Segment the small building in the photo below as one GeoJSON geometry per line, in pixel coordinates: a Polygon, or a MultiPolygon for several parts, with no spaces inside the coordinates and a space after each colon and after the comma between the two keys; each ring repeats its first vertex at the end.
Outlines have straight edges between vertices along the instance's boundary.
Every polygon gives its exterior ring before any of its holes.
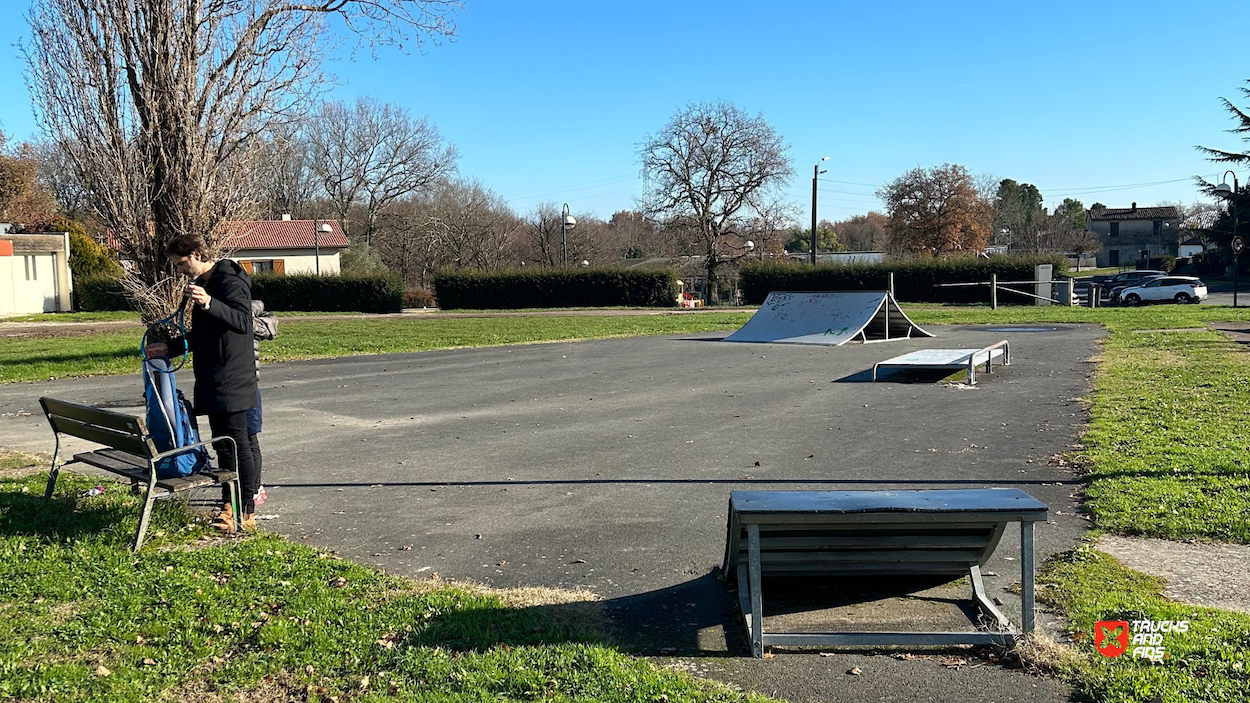
{"type": "Polygon", "coordinates": [[[2,233],[0,237],[0,314],[15,314],[57,312],[69,312],[72,308],[72,279],[68,264],[69,238],[67,233],[39,234],[14,234],[2,233]]]}
{"type": "Polygon", "coordinates": [[[1182,258],[1195,256],[1193,255],[1201,253],[1206,250],[1200,238],[1195,236],[1186,239],[1180,242],[1178,250],[1178,257],[1182,258]]]}
{"type": "Polygon", "coordinates": [[[228,257],[236,261],[251,274],[270,273],[278,275],[313,274],[340,275],[340,253],[350,245],[337,220],[293,220],[287,215],[281,220],[249,221],[230,221],[225,224],[226,236],[223,240],[228,257]],[[322,231],[323,225],[328,226],[329,232],[322,231]]]}
{"type": "Polygon", "coordinates": [[[1103,247],[1096,258],[1098,267],[1130,266],[1139,259],[1166,255],[1179,256],[1179,250],[1181,215],[1178,209],[1172,206],[1138,208],[1134,202],[1130,208],[1100,208],[1087,211],[1087,229],[1095,233],[1103,247]]]}

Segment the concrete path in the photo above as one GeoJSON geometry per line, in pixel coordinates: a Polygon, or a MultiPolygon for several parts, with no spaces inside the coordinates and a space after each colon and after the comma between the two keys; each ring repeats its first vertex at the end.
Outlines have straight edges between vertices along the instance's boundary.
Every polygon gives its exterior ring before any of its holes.
{"type": "MultiPolygon", "coordinates": [[[[938,338],[829,348],[718,343],[709,335],[561,343],[281,363],[263,367],[265,478],[271,499],[260,512],[280,516],[263,524],[303,542],[403,575],[471,579],[496,586],[533,585],[590,588],[605,598],[625,650],[642,655],[672,654],[704,674],[792,700],[913,701],[979,700],[1066,701],[1064,686],[993,666],[949,668],[937,659],[904,660],[863,654],[780,653],[775,659],[746,660],[734,595],[712,573],[723,553],[727,496],[733,489],[848,489],[1019,486],[1052,507],[1051,523],[1038,526],[1038,557],[1072,546],[1086,528],[1074,510],[1075,476],[1051,457],[1072,448],[1082,424],[1099,327],[1041,325],[1009,328],[934,327],[938,338]],[[925,347],[982,346],[1010,339],[1013,364],[971,388],[941,383],[865,383],[873,362],[925,347]]],[[[50,452],[53,439],[36,404],[40,395],[114,407],[137,407],[141,388],[137,375],[0,386],[0,446],[50,452]]],[[[857,623],[957,622],[963,589],[939,589],[914,602],[896,598],[889,584],[868,586],[878,605],[827,610],[831,619],[854,617],[857,623]]],[[[1020,601],[1006,590],[1018,577],[1018,530],[1009,530],[988,568],[987,588],[1018,618],[1020,601]]]]}

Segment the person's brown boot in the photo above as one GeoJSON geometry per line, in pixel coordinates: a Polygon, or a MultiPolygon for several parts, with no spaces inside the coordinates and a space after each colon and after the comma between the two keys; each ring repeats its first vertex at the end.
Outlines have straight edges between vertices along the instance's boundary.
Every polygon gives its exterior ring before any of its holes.
{"type": "Polygon", "coordinates": [[[223,532],[235,532],[236,528],[233,510],[231,505],[227,503],[214,518],[211,523],[211,527],[223,532]]]}

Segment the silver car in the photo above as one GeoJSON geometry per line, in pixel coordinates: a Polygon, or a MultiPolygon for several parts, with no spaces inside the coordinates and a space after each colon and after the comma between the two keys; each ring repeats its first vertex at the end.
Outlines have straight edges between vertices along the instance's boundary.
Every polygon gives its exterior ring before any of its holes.
{"type": "Polygon", "coordinates": [[[1121,299],[1125,305],[1133,306],[1153,302],[1174,302],[1178,304],[1198,303],[1209,297],[1206,284],[1196,277],[1184,276],[1165,276],[1152,279],[1140,284],[1126,288],[1121,293],[1121,299]]]}

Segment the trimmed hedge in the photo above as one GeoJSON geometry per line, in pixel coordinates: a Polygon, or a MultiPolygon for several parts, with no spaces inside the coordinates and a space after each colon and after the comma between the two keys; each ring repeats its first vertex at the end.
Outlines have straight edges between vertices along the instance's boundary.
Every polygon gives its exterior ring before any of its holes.
{"type": "MultiPolygon", "coordinates": [[[[948,259],[913,259],[890,261],[877,264],[827,264],[814,267],[797,262],[752,262],[744,265],[740,271],[739,284],[745,304],[758,305],[773,291],[887,290],[888,274],[893,271],[897,300],[909,302],[960,303],[989,303],[989,293],[986,287],[938,288],[935,283],[989,282],[992,274],[997,274],[999,281],[1033,280],[1035,264],[1053,264],[1056,275],[1068,271],[1067,260],[1061,256],[997,256],[988,259],[972,258],[948,259]]],[[[1032,304],[1032,299],[1000,293],[999,304],[1032,304]]]]}
{"type": "Polygon", "coordinates": [[[109,311],[126,311],[134,309],[125,296],[122,281],[115,277],[104,275],[94,275],[74,280],[74,295],[76,299],[78,309],[86,312],[109,311]]]}
{"type": "Polygon", "coordinates": [[[278,311],[353,312],[383,313],[400,312],[402,304],[403,287],[399,278],[388,274],[377,275],[337,276],[295,275],[281,276],[269,274],[252,276],[252,298],[262,300],[267,310],[278,311]]]}
{"type": "MultiPolygon", "coordinates": [[[[390,275],[352,276],[343,277],[306,275],[282,276],[263,274],[252,277],[252,298],[264,301],[266,309],[271,311],[356,312],[387,313],[401,311],[403,288],[398,278],[390,275]]],[[[82,311],[132,310],[131,306],[125,296],[121,282],[117,279],[105,276],[92,276],[75,281],[75,290],[82,311]]]]}
{"type": "Polygon", "coordinates": [[[644,270],[594,269],[563,269],[513,270],[498,272],[459,270],[438,272],[432,282],[439,309],[498,309],[623,306],[628,307],[672,307],[676,305],[677,288],[675,274],[670,270],[644,270]]]}

